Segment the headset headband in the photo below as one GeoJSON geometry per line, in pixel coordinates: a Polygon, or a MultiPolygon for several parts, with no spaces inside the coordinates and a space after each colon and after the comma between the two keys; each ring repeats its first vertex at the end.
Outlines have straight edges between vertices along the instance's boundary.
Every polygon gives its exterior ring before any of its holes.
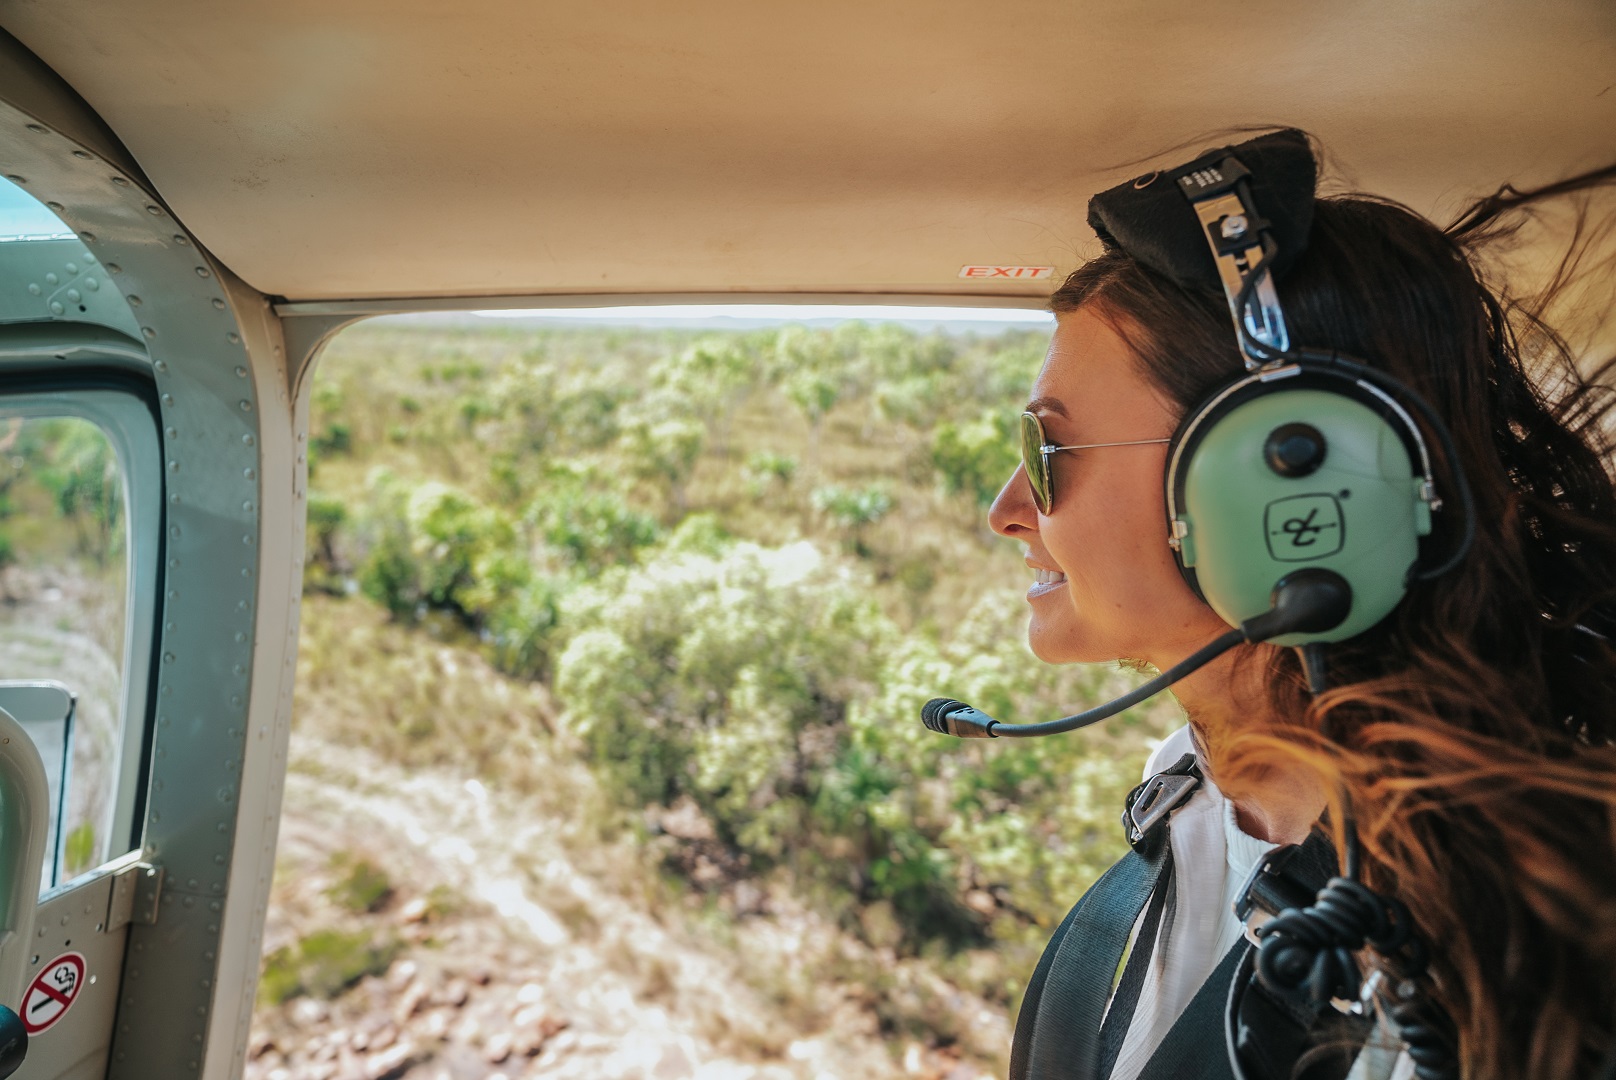
{"type": "Polygon", "coordinates": [[[1211,150],[1189,163],[1165,172],[1151,173],[1098,194],[1090,200],[1089,221],[1108,248],[1124,250],[1137,261],[1187,289],[1225,295],[1248,368],[1254,368],[1291,349],[1274,282],[1306,247],[1313,211],[1317,170],[1311,148],[1302,132],[1288,128],[1235,146],[1211,150]]]}

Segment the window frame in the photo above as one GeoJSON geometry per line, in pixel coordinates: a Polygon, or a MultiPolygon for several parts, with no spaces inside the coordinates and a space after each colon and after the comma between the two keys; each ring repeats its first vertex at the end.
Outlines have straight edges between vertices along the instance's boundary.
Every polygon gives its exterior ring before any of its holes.
{"type": "Polygon", "coordinates": [[[8,363],[0,368],[0,418],[48,419],[70,417],[92,422],[104,433],[117,456],[122,476],[126,526],[126,596],[123,659],[123,681],[118,719],[118,760],[108,855],[73,877],[42,891],[40,900],[70,888],[80,879],[142,847],[155,707],[157,648],[162,611],[161,576],[164,554],[166,492],[163,471],[163,445],[156,388],[150,377],[124,366],[123,350],[75,349],[75,362],[65,363],[34,335],[29,358],[4,349],[8,363]],[[56,359],[49,367],[13,366],[17,360],[56,359]]]}

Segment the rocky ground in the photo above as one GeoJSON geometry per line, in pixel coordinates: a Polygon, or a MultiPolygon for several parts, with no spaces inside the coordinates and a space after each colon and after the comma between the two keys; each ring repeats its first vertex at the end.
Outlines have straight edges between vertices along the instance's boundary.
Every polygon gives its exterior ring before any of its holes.
{"type": "Polygon", "coordinates": [[[358,749],[295,735],[267,938],[265,980],[250,1049],[248,1080],[516,1080],[520,1077],[769,1080],[902,1076],[974,1080],[999,1072],[1009,1032],[1003,1015],[886,954],[876,956],[782,897],[752,888],[752,895],[684,896],[655,849],[608,837],[580,848],[576,830],[545,814],[546,799],[488,790],[480,781],[440,768],[406,770],[358,749]],[[875,994],[908,994],[976,1034],[954,1042],[882,1031],[875,994]],[[852,971],[887,971],[880,986],[822,983],[838,958],[852,971]]]}

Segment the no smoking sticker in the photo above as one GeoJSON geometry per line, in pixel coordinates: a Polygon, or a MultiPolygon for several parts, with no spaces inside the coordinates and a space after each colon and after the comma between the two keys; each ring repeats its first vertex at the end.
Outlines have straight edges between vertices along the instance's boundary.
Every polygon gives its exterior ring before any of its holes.
{"type": "Polygon", "coordinates": [[[77,997],[85,978],[85,961],[81,954],[70,952],[61,955],[49,962],[34,979],[23,997],[21,1013],[27,1033],[32,1036],[40,1034],[55,1025],[68,1011],[77,997]]]}

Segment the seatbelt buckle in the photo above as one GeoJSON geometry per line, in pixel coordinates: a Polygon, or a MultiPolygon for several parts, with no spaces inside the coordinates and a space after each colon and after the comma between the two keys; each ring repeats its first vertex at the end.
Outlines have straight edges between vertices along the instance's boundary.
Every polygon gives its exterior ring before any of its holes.
{"type": "Polygon", "coordinates": [[[1309,907],[1316,899],[1317,889],[1298,879],[1299,874],[1312,870],[1316,876],[1319,868],[1294,865],[1304,845],[1292,844],[1274,848],[1257,862],[1233,903],[1234,914],[1243,924],[1245,937],[1254,945],[1260,945],[1260,928],[1285,909],[1309,907]]]}
{"type": "Polygon", "coordinates": [[[1153,835],[1175,810],[1189,799],[1201,782],[1202,776],[1193,754],[1185,754],[1170,768],[1154,775],[1133,789],[1127,798],[1122,823],[1127,841],[1134,850],[1144,853],[1153,843],[1153,835]]]}

